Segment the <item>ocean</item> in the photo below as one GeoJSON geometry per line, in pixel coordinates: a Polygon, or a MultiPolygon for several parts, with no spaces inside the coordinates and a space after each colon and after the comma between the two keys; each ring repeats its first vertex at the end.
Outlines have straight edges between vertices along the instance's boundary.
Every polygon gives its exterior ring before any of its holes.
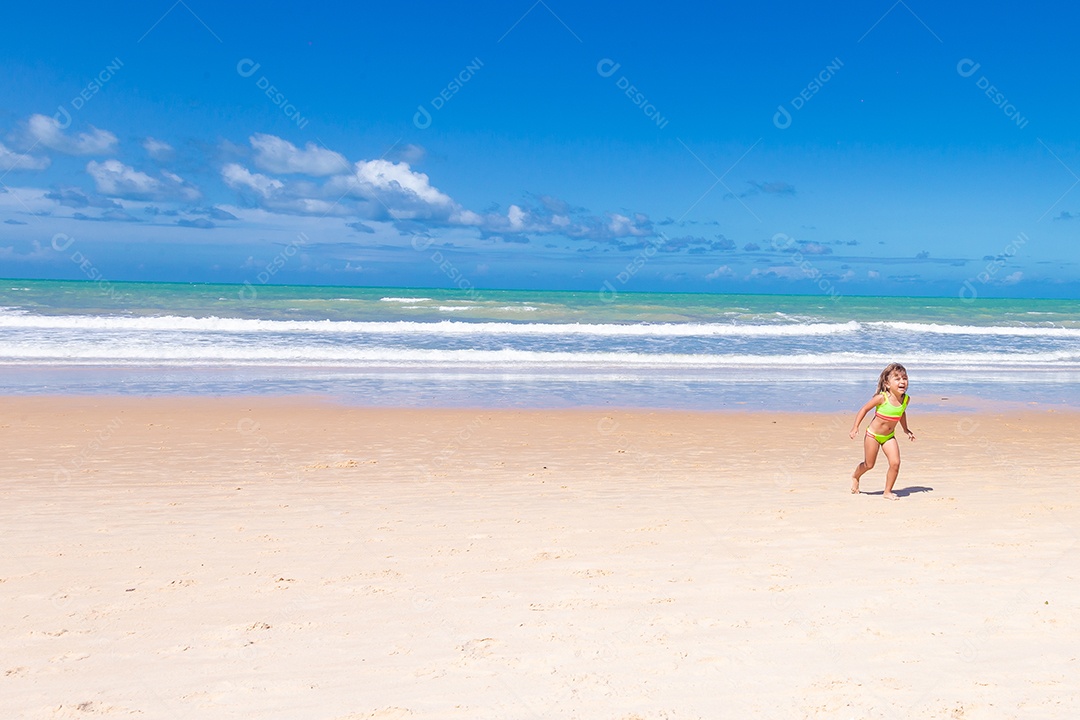
{"type": "Polygon", "coordinates": [[[1070,407],[1080,358],[1080,301],[992,299],[798,296],[474,290],[0,280],[0,394],[245,395],[323,395],[353,404],[416,407],[610,407],[708,410],[853,411],[873,393],[879,371],[891,361],[907,366],[913,405],[960,411],[1032,404],[1070,407]]]}

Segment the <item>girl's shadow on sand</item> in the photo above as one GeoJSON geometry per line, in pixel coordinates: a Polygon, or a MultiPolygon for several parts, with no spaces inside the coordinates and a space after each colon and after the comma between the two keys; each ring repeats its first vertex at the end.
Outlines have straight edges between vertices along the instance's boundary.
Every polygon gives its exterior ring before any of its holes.
{"type": "MultiPolygon", "coordinates": [[[[933,491],[933,487],[917,486],[912,486],[904,488],[898,488],[893,491],[898,497],[905,497],[915,493],[929,492],[933,491]]],[[[879,491],[860,492],[860,494],[883,496],[884,490],[879,491]]]]}

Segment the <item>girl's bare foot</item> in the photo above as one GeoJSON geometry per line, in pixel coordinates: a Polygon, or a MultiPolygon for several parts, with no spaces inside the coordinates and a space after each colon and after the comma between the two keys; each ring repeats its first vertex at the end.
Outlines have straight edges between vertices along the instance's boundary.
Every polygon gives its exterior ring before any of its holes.
{"type": "Polygon", "coordinates": [[[894,493],[888,492],[890,493],[884,493],[883,496],[885,499],[894,500],[898,500],[899,496],[894,493]]]}
{"type": "Polygon", "coordinates": [[[859,494],[860,492],[859,487],[860,479],[853,474],[852,479],[851,494],[859,494]]]}

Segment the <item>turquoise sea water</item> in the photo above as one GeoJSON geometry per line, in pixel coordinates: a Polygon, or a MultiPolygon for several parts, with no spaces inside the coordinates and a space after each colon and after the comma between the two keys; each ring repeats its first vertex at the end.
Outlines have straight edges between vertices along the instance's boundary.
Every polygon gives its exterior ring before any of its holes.
{"type": "Polygon", "coordinates": [[[776,408],[816,410],[846,409],[869,396],[882,366],[894,360],[908,365],[913,393],[944,408],[988,400],[1071,404],[1071,383],[1080,364],[1080,301],[632,293],[444,290],[427,289],[1,280],[0,285],[0,393],[260,394],[315,393],[369,405],[606,406],[694,408],[776,408]]]}

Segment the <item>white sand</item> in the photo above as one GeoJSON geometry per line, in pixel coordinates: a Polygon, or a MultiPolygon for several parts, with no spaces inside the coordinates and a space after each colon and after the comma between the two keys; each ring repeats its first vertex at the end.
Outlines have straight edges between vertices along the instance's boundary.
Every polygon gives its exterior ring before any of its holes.
{"type": "Polygon", "coordinates": [[[516,718],[1067,718],[1080,711],[1080,560],[1076,554],[1080,512],[1073,486],[1080,462],[1060,432],[1079,416],[1046,412],[982,419],[911,413],[918,441],[904,444],[897,503],[881,499],[885,459],[863,479],[864,496],[847,493],[860,445],[848,439],[849,416],[616,412],[350,410],[313,401],[259,400],[7,398],[0,428],[0,718],[516,718]]]}

